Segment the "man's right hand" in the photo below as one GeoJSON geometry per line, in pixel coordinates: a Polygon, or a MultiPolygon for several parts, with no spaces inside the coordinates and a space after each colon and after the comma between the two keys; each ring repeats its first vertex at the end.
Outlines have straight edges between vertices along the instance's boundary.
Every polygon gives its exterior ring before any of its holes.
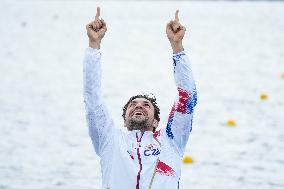
{"type": "Polygon", "coordinates": [[[87,34],[89,38],[89,47],[93,48],[100,49],[100,45],[101,41],[105,34],[107,30],[106,24],[104,20],[99,18],[100,16],[100,7],[97,7],[97,11],[96,13],[95,20],[90,23],[86,25],[87,34]]]}

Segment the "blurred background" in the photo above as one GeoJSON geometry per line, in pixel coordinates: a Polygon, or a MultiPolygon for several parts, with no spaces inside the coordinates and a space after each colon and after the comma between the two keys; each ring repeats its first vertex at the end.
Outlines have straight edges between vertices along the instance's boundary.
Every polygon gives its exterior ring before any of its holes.
{"type": "Polygon", "coordinates": [[[180,9],[180,20],[187,28],[184,44],[185,49],[190,58],[197,86],[199,98],[195,111],[193,129],[187,147],[182,171],[181,188],[208,189],[216,188],[221,189],[273,189],[284,188],[284,23],[284,3],[280,1],[88,1],[71,0],[33,1],[1,1],[0,3],[0,140],[0,189],[48,189],[52,188],[67,189],[90,189],[101,188],[101,177],[99,160],[93,149],[86,125],[82,92],[82,60],[88,43],[85,25],[94,19],[97,5],[101,7],[101,16],[107,23],[108,30],[101,46],[103,66],[103,91],[105,101],[117,127],[123,127],[122,108],[130,96],[143,92],[151,92],[157,97],[161,112],[161,127],[165,126],[170,109],[177,93],[172,74],[172,51],[165,34],[166,23],[174,18],[175,9],[180,9]]]}

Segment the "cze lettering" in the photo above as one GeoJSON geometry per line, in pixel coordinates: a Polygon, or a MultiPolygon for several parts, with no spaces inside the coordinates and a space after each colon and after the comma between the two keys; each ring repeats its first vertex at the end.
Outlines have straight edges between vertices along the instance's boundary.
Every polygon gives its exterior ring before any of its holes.
{"type": "Polygon", "coordinates": [[[160,154],[160,153],[159,149],[154,149],[150,150],[145,150],[144,153],[145,156],[152,156],[150,155],[156,156],[160,154]]]}

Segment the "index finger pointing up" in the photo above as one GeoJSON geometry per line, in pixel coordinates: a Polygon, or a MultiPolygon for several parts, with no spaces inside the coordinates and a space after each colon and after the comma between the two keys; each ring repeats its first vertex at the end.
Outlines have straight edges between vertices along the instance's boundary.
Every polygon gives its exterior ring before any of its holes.
{"type": "Polygon", "coordinates": [[[175,21],[179,21],[179,17],[178,16],[179,10],[176,10],[175,15],[175,21]]]}
{"type": "Polygon", "coordinates": [[[95,18],[96,20],[99,19],[100,15],[100,7],[97,7],[97,10],[95,18]]]}

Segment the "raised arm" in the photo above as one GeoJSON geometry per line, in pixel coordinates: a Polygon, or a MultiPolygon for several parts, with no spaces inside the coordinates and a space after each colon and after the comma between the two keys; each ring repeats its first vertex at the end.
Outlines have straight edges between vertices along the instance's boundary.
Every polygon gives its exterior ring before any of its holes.
{"type": "Polygon", "coordinates": [[[89,134],[91,138],[97,154],[101,155],[103,151],[110,142],[111,133],[113,129],[113,123],[105,106],[102,99],[101,88],[101,54],[99,49],[101,41],[105,34],[106,30],[106,24],[103,20],[99,18],[100,14],[100,9],[98,6],[96,16],[94,21],[86,25],[87,33],[89,40],[89,48],[86,49],[85,55],[83,63],[84,65],[83,70],[84,92],[84,98],[86,114],[87,123],[89,128],[89,134]]]}
{"type": "Polygon", "coordinates": [[[170,21],[167,25],[166,30],[167,36],[169,40],[173,50],[173,57],[174,77],[178,92],[178,96],[176,100],[170,113],[166,129],[166,133],[168,138],[174,147],[179,153],[182,157],[190,133],[192,128],[193,111],[195,106],[197,102],[197,96],[195,84],[192,73],[190,65],[188,58],[183,49],[182,40],[185,34],[186,28],[180,24],[178,16],[178,9],[175,14],[175,20],[170,21]]]}

